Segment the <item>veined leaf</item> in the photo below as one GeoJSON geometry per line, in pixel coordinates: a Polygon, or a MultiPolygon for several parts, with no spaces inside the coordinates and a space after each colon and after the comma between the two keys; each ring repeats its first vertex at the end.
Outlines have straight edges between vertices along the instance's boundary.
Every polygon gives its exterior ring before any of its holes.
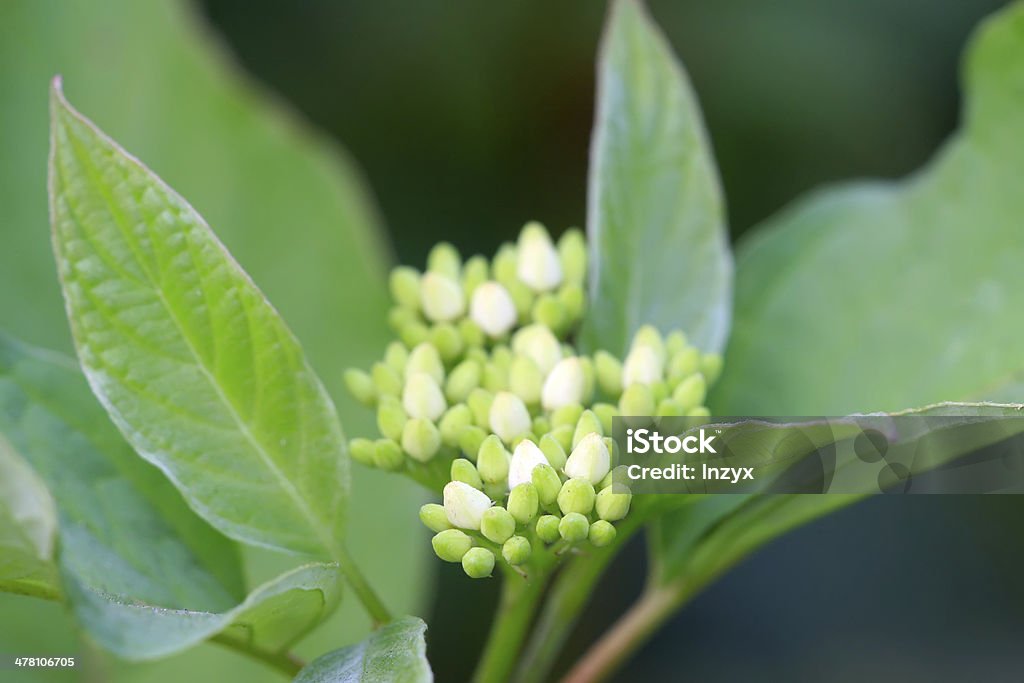
{"type": "MultiPolygon", "coordinates": [[[[0,430],[19,446],[56,497],[60,520],[60,572],[73,613],[97,642],[127,659],[145,659],[177,652],[210,637],[241,641],[248,647],[273,652],[286,648],[335,608],[340,592],[340,574],[334,565],[312,565],[290,572],[259,588],[245,598],[237,547],[196,516],[158,470],[138,458],[107,418],[71,359],[52,353],[35,350],[0,335],[0,430]]],[[[6,489],[6,477],[0,480],[0,489],[6,489]]]]}
{"type": "Polygon", "coordinates": [[[58,525],[56,507],[45,485],[7,441],[0,435],[0,590],[47,598],[55,598],[61,595],[54,557],[54,549],[58,525]]]}
{"type": "Polygon", "coordinates": [[[404,617],[384,626],[359,643],[319,657],[302,670],[295,679],[295,683],[429,683],[434,680],[426,656],[426,647],[424,637],[426,626],[422,620],[412,617],[404,617]]]}
{"type": "Polygon", "coordinates": [[[622,353],[636,328],[650,323],[665,331],[682,328],[703,351],[721,351],[727,337],[731,312],[732,265],[725,226],[723,197],[710,147],[689,81],[667,42],[638,0],[614,0],[599,56],[597,110],[591,146],[587,225],[591,243],[590,308],[581,337],[587,346],[622,353]]]}
{"type": "Polygon", "coordinates": [[[135,451],[164,471],[198,513],[226,535],[248,543],[322,557],[338,555],[349,483],[348,461],[341,428],[328,395],[307,362],[297,341],[265,298],[218,241],[201,217],[173,190],[71,108],[64,99],[57,82],[53,90],[50,192],[55,253],[76,347],[89,384],[135,451]]]}

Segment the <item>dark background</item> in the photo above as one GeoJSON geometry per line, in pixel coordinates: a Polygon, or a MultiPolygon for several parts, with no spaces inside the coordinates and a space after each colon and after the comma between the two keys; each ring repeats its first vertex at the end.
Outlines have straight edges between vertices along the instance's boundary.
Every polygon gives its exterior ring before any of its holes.
{"type": "MultiPolygon", "coordinates": [[[[603,3],[582,0],[491,2],[367,2],[206,0],[199,6],[246,70],[346,147],[365,171],[386,220],[398,260],[420,266],[431,243],[451,240],[465,253],[490,252],[529,219],[540,219],[556,231],[584,223],[587,154],[593,103],[593,62],[604,11],[603,3]]],[[[1024,595],[1019,574],[1024,546],[1019,529],[1024,506],[1017,498],[920,497],[874,499],[786,536],[764,549],[697,598],[619,674],[617,680],[831,680],[1021,680],[1024,595]]],[[[900,177],[924,163],[956,125],[958,59],[968,35],[980,19],[1004,3],[993,0],[708,0],[649,3],[690,73],[700,98],[723,178],[735,238],[798,195],[821,184],[859,176],[900,177]]],[[[430,657],[440,682],[465,680],[474,662],[494,599],[495,582],[466,581],[458,567],[442,566],[429,631],[430,657]]],[[[638,543],[613,569],[573,641],[565,665],[628,604],[643,582],[643,548],[638,543]]]]}

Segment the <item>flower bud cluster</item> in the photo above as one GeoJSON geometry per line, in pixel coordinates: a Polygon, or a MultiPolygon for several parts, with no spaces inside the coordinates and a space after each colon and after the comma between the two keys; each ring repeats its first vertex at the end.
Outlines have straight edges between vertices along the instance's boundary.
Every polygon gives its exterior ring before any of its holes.
{"type": "Polygon", "coordinates": [[[434,532],[433,549],[442,560],[461,563],[467,575],[476,578],[490,576],[499,561],[524,572],[539,553],[561,553],[572,547],[605,546],[616,540],[616,523],[628,514],[632,495],[610,485],[617,454],[610,434],[614,415],[707,415],[704,395],[721,370],[721,357],[701,353],[678,331],[665,336],[649,325],[638,330],[624,359],[602,351],[586,356],[564,342],[584,314],[585,245],[579,231],[568,231],[555,245],[540,224],[525,225],[516,246],[503,246],[491,263],[477,256],[462,263],[454,249],[442,243],[431,252],[424,275],[403,266],[392,273],[392,292],[397,304],[390,317],[399,337],[370,371],[348,370],[345,380],[353,396],[376,409],[379,439],[352,439],[351,457],[368,466],[406,473],[442,494],[442,503],[425,504],[419,513],[424,524],[434,532]]]}

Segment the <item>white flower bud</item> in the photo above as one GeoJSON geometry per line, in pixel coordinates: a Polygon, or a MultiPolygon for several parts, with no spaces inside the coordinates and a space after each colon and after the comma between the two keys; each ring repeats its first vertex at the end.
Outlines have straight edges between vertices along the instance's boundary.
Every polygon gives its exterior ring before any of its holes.
{"type": "Polygon", "coordinates": [[[564,406],[582,403],[585,387],[585,373],[580,359],[576,357],[570,357],[561,360],[554,367],[545,381],[542,392],[542,404],[545,410],[553,411],[564,406]]]}
{"type": "Polygon", "coordinates": [[[447,407],[442,391],[435,380],[428,373],[418,372],[410,376],[404,388],[402,401],[404,410],[410,417],[419,418],[435,421],[441,417],[447,407]]]}
{"type": "Polygon", "coordinates": [[[516,447],[511,460],[508,476],[508,484],[510,489],[514,488],[520,484],[532,481],[532,473],[534,468],[540,465],[549,465],[548,461],[537,445],[529,440],[523,440],[516,447]]]}
{"type": "Polygon", "coordinates": [[[573,450],[565,465],[564,470],[569,477],[585,480],[594,485],[598,484],[610,472],[610,454],[601,434],[591,433],[585,436],[573,450]]]}
{"type": "Polygon", "coordinates": [[[423,275],[420,285],[422,306],[424,313],[429,320],[436,322],[446,322],[457,318],[463,314],[464,310],[463,294],[459,284],[447,276],[436,272],[429,272],[423,275]]]}
{"type": "Polygon", "coordinates": [[[627,356],[623,369],[623,387],[627,387],[633,384],[640,383],[650,385],[662,379],[663,365],[655,349],[646,345],[641,345],[635,347],[627,356]]]}
{"type": "Polygon", "coordinates": [[[562,280],[562,269],[558,253],[545,229],[539,223],[531,222],[524,227],[519,237],[517,255],[517,277],[536,292],[548,291],[558,286],[562,280]]]}
{"type": "Polygon", "coordinates": [[[496,394],[491,405],[489,413],[489,422],[491,430],[507,443],[531,430],[532,421],[525,405],[519,397],[512,393],[503,391],[496,394]]]}
{"type": "Polygon", "coordinates": [[[497,282],[489,281],[478,286],[473,294],[470,307],[470,315],[473,321],[491,337],[498,337],[509,331],[515,324],[517,320],[517,314],[514,302],[506,288],[497,282]]]}
{"type": "Polygon", "coordinates": [[[443,488],[443,505],[448,520],[453,526],[464,529],[479,530],[484,512],[492,506],[492,502],[486,494],[461,481],[451,481],[443,488]]]}
{"type": "Polygon", "coordinates": [[[547,327],[537,324],[532,324],[521,329],[513,336],[512,347],[515,353],[524,355],[533,360],[541,371],[543,375],[547,375],[562,357],[561,347],[556,337],[547,327]]]}

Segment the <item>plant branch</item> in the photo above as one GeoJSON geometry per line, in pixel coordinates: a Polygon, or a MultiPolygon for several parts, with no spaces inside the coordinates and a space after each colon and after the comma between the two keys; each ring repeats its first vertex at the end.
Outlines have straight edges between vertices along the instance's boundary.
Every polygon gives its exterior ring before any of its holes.
{"type": "Polygon", "coordinates": [[[393,617],[382,601],[378,596],[352,559],[344,549],[339,549],[336,558],[340,568],[347,582],[370,616],[373,621],[373,629],[392,621],[393,617]]]}
{"type": "Polygon", "coordinates": [[[682,583],[676,583],[648,588],[626,613],[595,643],[562,680],[562,683],[595,683],[604,679],[617,668],[677,609],[690,593],[685,588],[682,583]]]}
{"type": "Polygon", "coordinates": [[[251,658],[258,660],[276,669],[286,675],[289,679],[294,677],[306,664],[302,659],[288,652],[273,652],[253,647],[248,644],[233,638],[227,637],[223,634],[219,634],[211,639],[211,641],[232,649],[251,658]]]}

